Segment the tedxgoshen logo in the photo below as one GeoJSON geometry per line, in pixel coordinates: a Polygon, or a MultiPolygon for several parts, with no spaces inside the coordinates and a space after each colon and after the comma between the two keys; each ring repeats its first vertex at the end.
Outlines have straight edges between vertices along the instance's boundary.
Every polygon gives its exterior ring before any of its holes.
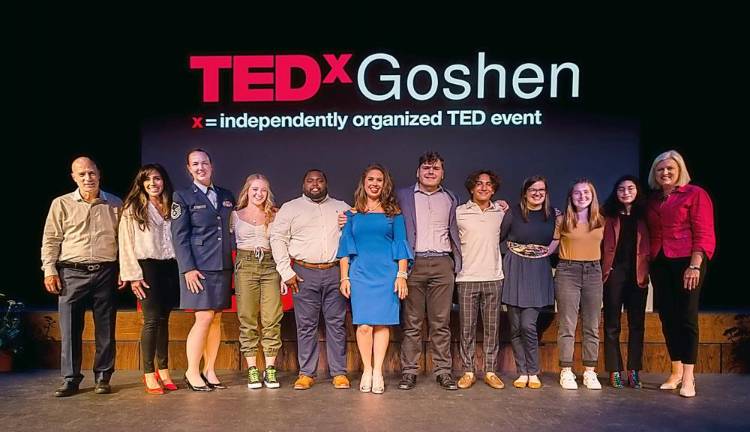
{"type": "MultiPolygon", "coordinates": [[[[579,98],[580,78],[580,67],[574,62],[553,63],[545,67],[529,62],[523,63],[509,70],[502,64],[487,63],[485,52],[477,52],[476,63],[464,64],[460,63],[437,67],[427,64],[411,65],[404,77],[399,60],[390,54],[378,53],[366,56],[357,67],[357,88],[360,94],[372,101],[400,100],[405,92],[412,100],[423,101],[431,99],[440,92],[448,100],[462,100],[472,96],[479,100],[485,99],[490,81],[496,89],[498,99],[505,99],[507,93],[522,99],[534,99],[546,93],[553,99],[558,97],[558,92],[573,98],[579,98]],[[386,69],[388,73],[379,74],[375,80],[377,90],[368,87],[369,68],[375,64],[386,69]]],[[[352,80],[345,68],[353,54],[323,54],[320,62],[309,55],[242,55],[190,56],[190,68],[202,71],[203,102],[219,102],[221,71],[230,69],[232,78],[232,101],[237,102],[279,101],[284,102],[308,100],[318,94],[322,85],[352,84],[352,80]]]]}

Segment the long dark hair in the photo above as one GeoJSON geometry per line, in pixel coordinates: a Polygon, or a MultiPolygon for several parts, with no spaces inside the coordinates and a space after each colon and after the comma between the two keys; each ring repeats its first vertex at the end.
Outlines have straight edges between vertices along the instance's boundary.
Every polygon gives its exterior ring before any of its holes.
{"type": "Polygon", "coordinates": [[[148,176],[154,171],[158,173],[162,178],[163,182],[163,188],[160,199],[162,205],[161,212],[161,216],[167,221],[170,217],[170,209],[172,204],[173,186],[166,170],[159,164],[147,164],[140,168],[134,180],[130,190],[125,199],[123,209],[131,208],[132,218],[137,222],[140,229],[144,231],[149,229],[148,207],[149,197],[143,185],[148,176]]]}
{"type": "Polygon", "coordinates": [[[529,212],[528,205],[526,201],[526,194],[533,184],[537,182],[543,182],[545,186],[545,199],[542,208],[545,222],[549,219],[550,215],[549,194],[549,188],[546,178],[540,175],[536,175],[530,177],[525,180],[521,191],[520,200],[521,215],[524,221],[528,223],[530,218],[528,216],[529,212]]]}
{"type": "Polygon", "coordinates": [[[632,181],[636,187],[636,196],[631,206],[631,214],[637,218],[645,217],[646,196],[641,185],[640,181],[637,177],[630,175],[622,175],[614,184],[611,192],[604,204],[602,208],[604,215],[608,217],[615,217],[625,211],[625,207],[619,200],[617,196],[617,190],[621,183],[625,181],[632,181]]]}
{"type": "Polygon", "coordinates": [[[385,213],[389,218],[401,213],[401,210],[397,203],[394,191],[393,181],[391,175],[385,167],[379,164],[371,164],[363,171],[354,194],[354,206],[358,212],[363,213],[367,212],[367,197],[364,184],[369,171],[374,170],[378,170],[383,174],[384,180],[379,200],[385,213]]]}

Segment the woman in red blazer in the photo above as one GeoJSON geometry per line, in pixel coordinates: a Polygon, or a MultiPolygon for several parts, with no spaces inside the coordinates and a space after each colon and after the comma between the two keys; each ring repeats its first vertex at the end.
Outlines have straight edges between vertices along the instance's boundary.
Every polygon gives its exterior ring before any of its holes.
{"type": "Polygon", "coordinates": [[[649,253],[649,235],[645,218],[646,199],[640,188],[639,180],[633,176],[626,175],[616,181],[612,191],[602,208],[606,219],[602,245],[602,272],[604,287],[605,366],[610,375],[610,384],[616,388],[622,388],[627,381],[632,388],[641,388],[639,373],[642,367],[642,361],[646,299],[648,291],[649,253]],[[621,313],[623,304],[627,310],[628,318],[628,347],[627,374],[623,373],[624,369],[620,347],[621,313]]]}
{"type": "Polygon", "coordinates": [[[649,176],[649,185],[654,191],[647,204],[647,218],[650,235],[650,247],[653,260],[651,264],[651,276],[657,305],[667,346],[672,363],[671,374],[661,389],[676,389],[681,383],[680,396],[695,397],[694,367],[697,357],[699,335],[698,320],[699,293],[705,276],[707,261],[713,257],[715,246],[713,204],[707,192],[698,186],[689,184],[690,178],[682,156],[672,149],[661,154],[653,162],[649,176]]]}

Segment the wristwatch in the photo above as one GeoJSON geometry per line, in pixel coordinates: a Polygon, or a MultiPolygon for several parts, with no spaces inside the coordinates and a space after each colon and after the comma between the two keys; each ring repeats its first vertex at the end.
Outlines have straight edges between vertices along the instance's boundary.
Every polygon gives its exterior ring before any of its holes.
{"type": "Polygon", "coordinates": [[[700,266],[692,265],[691,265],[687,268],[691,269],[700,270],[700,266]]]}

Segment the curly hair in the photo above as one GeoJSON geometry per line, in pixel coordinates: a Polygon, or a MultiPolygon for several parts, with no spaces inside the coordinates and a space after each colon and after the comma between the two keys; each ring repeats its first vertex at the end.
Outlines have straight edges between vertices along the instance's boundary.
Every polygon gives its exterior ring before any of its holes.
{"type": "Polygon", "coordinates": [[[493,189],[493,193],[497,192],[500,186],[500,181],[499,177],[494,171],[488,170],[482,169],[484,170],[473,171],[466,179],[464,185],[470,196],[472,191],[475,187],[478,180],[481,175],[487,175],[489,178],[493,189]]]}

